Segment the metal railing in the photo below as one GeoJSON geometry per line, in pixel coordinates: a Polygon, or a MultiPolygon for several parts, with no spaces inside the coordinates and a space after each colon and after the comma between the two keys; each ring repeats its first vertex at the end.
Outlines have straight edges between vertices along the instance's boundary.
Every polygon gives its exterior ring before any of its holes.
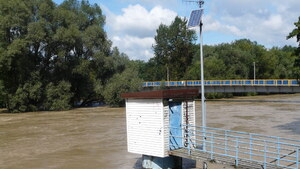
{"type": "MultiPolygon", "coordinates": [[[[184,146],[180,147],[180,149],[185,149],[188,155],[198,155],[195,152],[207,154],[209,158],[208,160],[218,160],[222,159],[226,162],[230,162],[237,166],[245,166],[251,168],[255,165],[265,169],[268,168],[277,168],[300,169],[300,140],[296,140],[284,138],[268,136],[250,133],[233,131],[214,128],[193,126],[187,125],[189,126],[182,126],[183,135],[182,140],[184,146]]],[[[179,137],[170,135],[170,137],[179,137]]]]}
{"type": "MultiPolygon", "coordinates": [[[[299,82],[297,80],[293,79],[259,79],[255,80],[246,79],[242,80],[205,80],[205,85],[208,86],[299,86],[299,82]]],[[[167,86],[171,87],[184,86],[200,86],[202,81],[198,80],[184,80],[182,81],[164,81],[166,82],[160,81],[155,81],[143,82],[143,87],[150,87],[167,86]]]]}

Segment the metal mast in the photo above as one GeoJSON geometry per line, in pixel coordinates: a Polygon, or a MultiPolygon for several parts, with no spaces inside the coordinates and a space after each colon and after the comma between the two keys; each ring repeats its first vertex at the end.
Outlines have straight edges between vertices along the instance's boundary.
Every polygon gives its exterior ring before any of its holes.
{"type": "Polygon", "coordinates": [[[203,150],[206,150],[205,138],[206,124],[206,106],[205,95],[205,91],[204,84],[205,86],[204,75],[204,68],[203,49],[203,25],[202,16],[204,12],[203,6],[204,4],[204,0],[199,0],[195,1],[191,0],[192,1],[187,0],[186,2],[193,2],[198,4],[200,9],[200,10],[193,10],[190,17],[188,26],[190,27],[194,27],[199,26],[200,34],[200,61],[201,67],[200,65],[201,79],[201,96],[202,118],[203,136],[203,150]]]}

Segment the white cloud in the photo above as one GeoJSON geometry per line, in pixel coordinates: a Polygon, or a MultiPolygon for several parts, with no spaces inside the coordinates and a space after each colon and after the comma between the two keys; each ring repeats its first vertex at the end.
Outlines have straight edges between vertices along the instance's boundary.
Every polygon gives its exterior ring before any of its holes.
{"type": "Polygon", "coordinates": [[[139,59],[147,61],[149,59],[153,56],[152,48],[152,44],[154,44],[154,38],[156,30],[160,24],[164,24],[169,25],[174,19],[178,15],[174,11],[164,8],[160,6],[156,6],[150,10],[148,10],[144,7],[138,4],[136,5],[130,5],[126,8],[122,9],[122,15],[116,15],[106,9],[105,8],[107,19],[108,33],[113,42],[114,46],[117,46],[120,50],[128,55],[132,59],[139,59]]]}
{"type": "Polygon", "coordinates": [[[294,45],[295,47],[296,43],[294,40],[286,40],[286,36],[293,30],[294,26],[292,23],[298,20],[299,12],[300,0],[288,0],[284,1],[276,0],[242,0],[244,1],[236,0],[224,0],[222,1],[211,1],[209,5],[212,5],[211,9],[206,17],[206,31],[214,31],[221,32],[233,35],[237,37],[236,39],[241,38],[248,38],[254,41],[256,41],[269,47],[275,46],[294,45]]]}
{"type": "MultiPolygon", "coordinates": [[[[276,46],[290,45],[297,46],[296,39],[286,40],[286,36],[294,29],[293,23],[297,21],[299,16],[299,12],[300,0],[287,0],[283,1],[279,0],[225,0],[220,1],[216,0],[214,1],[206,1],[205,7],[204,32],[211,32],[210,35],[216,33],[219,37],[216,43],[223,43],[228,36],[234,39],[247,38],[269,47],[276,46]]],[[[107,17],[107,27],[108,34],[114,45],[119,47],[121,51],[129,55],[130,59],[138,59],[147,60],[153,56],[152,45],[154,42],[155,31],[161,23],[168,25],[173,21],[176,15],[175,9],[180,13],[189,13],[191,9],[183,10],[187,6],[180,0],[122,0],[123,2],[134,3],[140,3],[135,5],[130,5],[122,9],[122,13],[118,15],[112,13],[109,9],[103,8],[107,17]]],[[[211,38],[207,37],[208,41],[211,38]]]]}
{"type": "Polygon", "coordinates": [[[276,31],[277,30],[281,29],[283,24],[284,24],[283,20],[281,15],[275,14],[277,15],[270,15],[268,19],[263,21],[262,24],[264,26],[276,31]]]}
{"type": "Polygon", "coordinates": [[[140,5],[131,5],[127,8],[125,8],[121,11],[123,11],[123,15],[116,16],[112,18],[109,19],[113,19],[108,22],[108,23],[112,28],[114,32],[125,32],[128,34],[142,36],[148,36],[153,35],[153,33],[161,23],[168,24],[173,20],[169,19],[172,18],[173,19],[176,15],[176,13],[172,11],[167,9],[163,9],[163,8],[159,6],[155,7],[150,11],[148,11],[143,7],[140,5]]]}
{"type": "Polygon", "coordinates": [[[182,0],[121,0],[121,1],[129,3],[138,4],[136,3],[145,4],[147,6],[155,6],[159,5],[164,6],[171,6],[169,5],[175,6],[173,5],[177,6],[182,0]]]}
{"type": "Polygon", "coordinates": [[[148,37],[142,38],[128,35],[122,36],[124,37],[115,36],[111,39],[113,40],[115,46],[117,46],[122,50],[126,50],[124,51],[131,59],[148,60],[153,56],[151,49],[152,44],[154,44],[154,40],[153,37],[148,37]]]}
{"type": "Polygon", "coordinates": [[[204,21],[205,25],[204,27],[204,31],[214,31],[226,33],[232,34],[238,36],[242,36],[242,32],[240,31],[238,27],[231,25],[227,25],[223,24],[218,21],[213,19],[211,16],[206,16],[208,17],[205,17],[204,21]]]}

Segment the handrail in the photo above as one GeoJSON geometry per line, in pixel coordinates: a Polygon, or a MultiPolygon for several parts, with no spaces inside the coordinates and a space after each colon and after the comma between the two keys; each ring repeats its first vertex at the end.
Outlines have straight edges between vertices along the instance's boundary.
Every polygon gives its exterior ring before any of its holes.
{"type": "MultiPolygon", "coordinates": [[[[295,79],[255,79],[257,80],[249,79],[234,79],[230,80],[205,80],[205,85],[208,86],[299,86],[300,82],[295,79]]],[[[201,84],[201,80],[183,80],[179,81],[147,81],[143,82],[143,87],[155,87],[162,86],[162,85],[171,87],[172,86],[200,86],[201,84]]]]}
{"type": "Polygon", "coordinates": [[[183,131],[185,136],[173,136],[170,134],[170,138],[174,137],[178,137],[182,138],[183,142],[187,140],[184,145],[188,145],[185,147],[181,147],[188,150],[188,155],[193,155],[192,151],[196,151],[210,154],[209,155],[211,160],[215,159],[215,155],[222,156],[222,158],[228,158],[235,159],[236,166],[238,166],[244,161],[254,162],[266,168],[269,166],[278,167],[288,168],[293,169],[299,169],[300,165],[299,157],[300,145],[300,140],[290,139],[263,135],[250,133],[226,130],[222,129],[198,126],[188,125],[182,125],[181,128],[176,128],[183,131]],[[207,148],[203,149],[204,144],[207,148]]]}
{"type": "MultiPolygon", "coordinates": [[[[206,127],[198,126],[190,125],[186,125],[189,127],[202,128],[200,129],[204,128],[210,130],[214,130],[233,133],[239,134],[250,135],[259,137],[263,137],[275,139],[280,139],[281,141],[283,140],[287,141],[298,142],[300,145],[300,140],[291,139],[279,137],[271,136],[263,135],[254,133],[250,133],[238,131],[227,130],[223,129],[216,128],[206,127]]],[[[275,143],[274,141],[273,143],[275,143]]]]}

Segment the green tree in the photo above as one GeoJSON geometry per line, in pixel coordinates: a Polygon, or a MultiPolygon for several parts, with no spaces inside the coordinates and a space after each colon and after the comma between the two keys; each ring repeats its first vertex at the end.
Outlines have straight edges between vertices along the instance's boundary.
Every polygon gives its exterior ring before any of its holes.
{"type": "Polygon", "coordinates": [[[129,65],[122,73],[118,73],[113,76],[109,81],[105,87],[104,93],[103,93],[105,98],[105,102],[113,106],[119,106],[124,105],[124,99],[120,97],[122,93],[140,91],[143,80],[138,77],[138,72],[136,67],[132,65],[129,65]]]}
{"type": "Polygon", "coordinates": [[[0,79],[0,108],[4,108],[5,106],[5,90],[3,84],[3,83],[0,79]]]}
{"type": "Polygon", "coordinates": [[[103,101],[103,90],[109,80],[116,74],[120,74],[125,70],[125,66],[129,61],[128,57],[124,54],[119,52],[117,48],[111,49],[112,44],[104,30],[105,18],[100,7],[96,4],[92,5],[86,0],[66,0],[57,6],[52,0],[9,0],[11,1],[0,0],[0,80],[3,84],[3,88],[5,95],[4,99],[8,108],[12,112],[32,111],[40,109],[49,109],[54,110],[70,108],[76,103],[81,102],[84,104],[94,101],[103,101]],[[62,87],[67,98],[63,98],[61,103],[55,98],[63,96],[56,96],[51,94],[55,87],[62,87]]]}
{"type": "MultiPolygon", "coordinates": [[[[211,46],[204,45],[204,57],[205,79],[253,79],[254,75],[254,71],[253,62],[257,63],[256,64],[256,78],[266,79],[275,78],[293,78],[292,73],[293,64],[295,59],[292,55],[292,51],[294,51],[294,48],[286,46],[282,48],[275,47],[269,50],[262,46],[256,43],[246,39],[242,39],[233,42],[229,44],[227,43],[211,46]]],[[[199,51],[194,55],[192,64],[189,67],[187,73],[186,71],[185,79],[189,79],[193,80],[200,79],[199,51]]]]}
{"type": "MultiPolygon", "coordinates": [[[[223,79],[223,72],[226,68],[226,66],[222,60],[214,56],[207,58],[203,61],[205,62],[204,67],[205,67],[204,69],[208,71],[205,71],[205,77],[207,77],[207,79],[223,79]]],[[[200,66],[199,64],[198,69],[200,66]]]]}
{"type": "Polygon", "coordinates": [[[191,62],[193,57],[194,52],[193,47],[193,43],[196,39],[195,31],[188,30],[187,25],[187,21],[177,16],[170,26],[168,26],[161,24],[157,30],[157,34],[155,37],[155,44],[153,47],[155,56],[153,60],[152,60],[160,72],[158,72],[159,76],[157,80],[166,79],[167,75],[167,71],[168,71],[172,80],[179,80],[183,78],[188,66],[191,62]]]}
{"type": "Polygon", "coordinates": [[[46,88],[46,98],[45,109],[48,110],[67,110],[71,108],[70,103],[71,99],[73,95],[70,91],[71,87],[71,83],[65,81],[61,81],[56,85],[52,83],[49,83],[46,88]]]}
{"type": "Polygon", "coordinates": [[[72,102],[81,102],[85,104],[92,101],[101,99],[101,95],[100,95],[94,91],[99,85],[101,86],[114,74],[114,70],[111,66],[114,60],[112,59],[110,50],[111,44],[103,28],[105,21],[102,11],[98,5],[90,5],[87,1],[67,0],[57,7],[55,11],[54,18],[55,22],[59,25],[56,32],[53,36],[53,40],[55,44],[58,44],[55,50],[50,64],[54,66],[51,71],[53,82],[57,82],[61,80],[69,81],[72,85],[71,92],[75,94],[72,98],[72,102]]]}
{"type": "Polygon", "coordinates": [[[283,79],[287,78],[290,79],[294,78],[293,75],[293,67],[295,59],[295,55],[294,57],[293,52],[295,49],[296,48],[292,48],[288,49],[288,47],[278,48],[279,47],[274,47],[268,52],[270,53],[277,58],[278,61],[273,69],[274,69],[274,74],[273,78],[279,79],[283,79]]]}
{"type": "Polygon", "coordinates": [[[258,62],[256,64],[258,69],[257,76],[258,79],[274,79],[276,78],[275,71],[277,64],[278,66],[279,61],[277,57],[277,56],[270,52],[267,52],[258,58],[258,62]]]}
{"type": "Polygon", "coordinates": [[[42,87],[42,83],[40,82],[40,78],[38,73],[33,73],[29,79],[22,85],[19,86],[17,90],[13,95],[11,94],[7,95],[9,96],[8,109],[9,111],[14,112],[36,111],[40,108],[38,107],[41,102],[43,90],[42,87]]]}
{"type": "Polygon", "coordinates": [[[293,71],[295,78],[300,79],[300,16],[298,20],[298,21],[294,23],[294,24],[296,28],[287,36],[287,40],[288,39],[295,37],[296,37],[296,40],[299,44],[297,49],[295,53],[296,57],[297,56],[295,60],[293,71]]]}
{"type": "Polygon", "coordinates": [[[298,48],[299,50],[300,46],[300,17],[299,17],[297,22],[294,23],[294,24],[296,28],[290,33],[289,34],[287,37],[287,39],[289,39],[295,37],[296,37],[296,41],[299,43],[298,48]]]}

